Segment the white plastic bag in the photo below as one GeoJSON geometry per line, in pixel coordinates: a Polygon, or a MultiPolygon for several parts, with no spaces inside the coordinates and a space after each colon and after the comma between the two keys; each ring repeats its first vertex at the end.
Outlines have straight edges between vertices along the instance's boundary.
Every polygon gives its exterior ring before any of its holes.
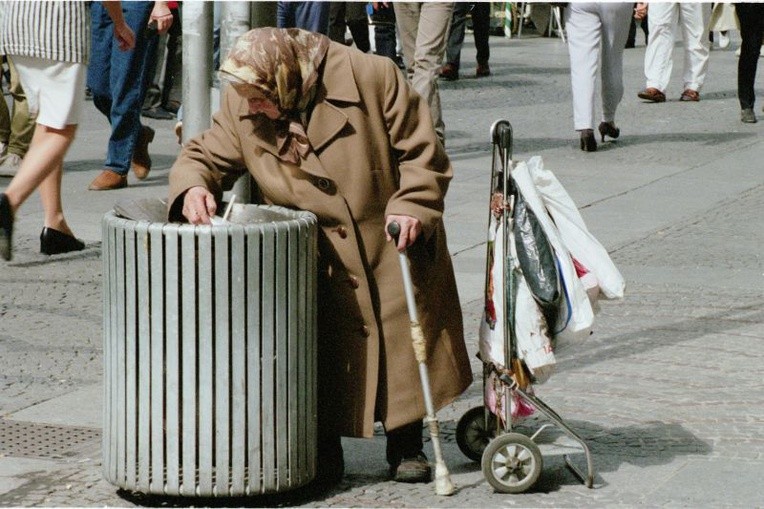
{"type": "Polygon", "coordinates": [[[548,239],[554,250],[558,261],[558,270],[563,288],[563,297],[558,315],[558,319],[551,332],[555,340],[565,340],[584,339],[590,335],[594,319],[594,312],[585,287],[579,278],[570,254],[561,238],[560,233],[548,212],[531,176],[528,164],[524,162],[519,162],[512,172],[512,178],[547,235],[548,239]]]}
{"type": "Polygon", "coordinates": [[[535,156],[528,160],[527,166],[538,193],[546,209],[553,220],[558,231],[561,242],[574,258],[596,277],[601,293],[600,298],[615,299],[623,298],[625,287],[625,282],[623,277],[612,261],[607,251],[588,230],[573,200],[556,177],[551,171],[544,169],[541,157],[535,156]]]}

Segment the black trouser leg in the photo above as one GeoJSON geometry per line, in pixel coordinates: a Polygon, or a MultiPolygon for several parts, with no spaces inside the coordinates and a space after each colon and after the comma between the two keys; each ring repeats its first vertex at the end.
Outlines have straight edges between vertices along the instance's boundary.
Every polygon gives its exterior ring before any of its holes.
{"type": "Polygon", "coordinates": [[[397,466],[405,458],[414,458],[423,448],[423,443],[422,432],[423,428],[422,421],[416,421],[393,430],[386,432],[387,438],[386,454],[388,463],[392,466],[397,466]]]}
{"type": "Polygon", "coordinates": [[[764,29],[764,4],[739,3],[734,6],[739,20],[742,41],[741,46],[741,52],[738,63],[738,96],[741,109],[753,108],[755,101],[754,83],[762,41],[762,33],[764,29]]]}
{"type": "Polygon", "coordinates": [[[476,2],[472,10],[473,31],[476,49],[477,53],[476,58],[477,63],[482,64],[487,64],[490,56],[489,40],[490,30],[490,2],[476,2]]]}

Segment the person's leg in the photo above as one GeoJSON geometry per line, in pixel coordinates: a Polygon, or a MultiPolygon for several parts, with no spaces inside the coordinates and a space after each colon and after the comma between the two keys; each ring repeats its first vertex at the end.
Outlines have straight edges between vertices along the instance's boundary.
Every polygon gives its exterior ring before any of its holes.
{"type": "Polygon", "coordinates": [[[446,64],[453,66],[457,72],[460,66],[460,55],[465,35],[466,19],[471,4],[466,2],[457,2],[454,6],[447,43],[446,52],[446,64]]]}
{"type": "Polygon", "coordinates": [[[609,123],[614,122],[617,108],[623,96],[623,53],[625,46],[625,40],[628,34],[625,28],[632,14],[631,5],[619,3],[602,3],[600,8],[602,27],[601,68],[602,94],[602,120],[609,123]]]}
{"type": "Polygon", "coordinates": [[[328,31],[329,21],[329,13],[330,3],[322,1],[303,1],[299,2],[295,2],[295,26],[302,29],[326,35],[328,31]]]}
{"type": "Polygon", "coordinates": [[[396,32],[396,20],[393,5],[384,6],[380,3],[372,15],[372,21],[374,24],[375,52],[377,55],[386,56],[396,62],[397,58],[396,48],[397,43],[396,32]]]}
{"type": "Polygon", "coordinates": [[[568,47],[569,51],[574,120],[574,129],[578,131],[594,129],[595,109],[596,76],[598,68],[598,57],[600,49],[600,35],[601,23],[598,15],[581,4],[571,3],[565,11],[565,24],[568,37],[568,47]]]}
{"type": "Polygon", "coordinates": [[[162,99],[161,106],[166,110],[176,114],[177,109],[182,97],[179,91],[176,89],[182,80],[179,80],[177,74],[181,72],[182,66],[182,24],[180,13],[180,9],[172,9],[173,19],[173,23],[168,33],[167,46],[167,54],[164,72],[164,80],[162,86],[162,99]]]}
{"type": "Polygon", "coordinates": [[[442,116],[437,76],[444,57],[454,2],[424,2],[421,7],[421,11],[416,39],[414,58],[414,74],[412,80],[412,86],[426,101],[429,106],[433,124],[440,140],[445,144],[445,126],[442,116]]]}
{"type": "Polygon", "coordinates": [[[106,10],[100,2],[92,2],[91,7],[91,49],[87,75],[87,86],[93,95],[93,103],[100,112],[111,122],[111,90],[110,86],[111,64],[111,57],[113,46],[113,24],[106,10]]]}
{"type": "Polygon", "coordinates": [[[160,83],[165,65],[166,51],[168,37],[167,33],[157,35],[157,41],[156,50],[147,55],[146,70],[146,78],[147,84],[145,96],[142,108],[144,111],[155,110],[161,106],[161,100],[162,88],[160,83]]]}
{"type": "Polygon", "coordinates": [[[328,27],[327,36],[333,41],[343,44],[345,44],[346,22],[346,2],[332,1],[334,2],[330,2],[329,10],[328,27]]]}
{"type": "Polygon", "coordinates": [[[61,181],[59,177],[48,180],[51,175],[61,169],[65,155],[74,138],[77,129],[77,125],[69,125],[62,129],[57,129],[37,123],[29,150],[24,158],[17,174],[10,183],[4,192],[7,196],[14,214],[32,193],[45,182],[45,194],[43,198],[46,226],[55,227],[58,221],[63,221],[63,212],[60,206],[60,184],[56,190],[54,184],[61,181]]]}
{"type": "Polygon", "coordinates": [[[277,28],[292,28],[296,26],[295,13],[295,8],[298,2],[288,1],[278,1],[277,3],[276,20],[277,28]]]}
{"type": "Polygon", "coordinates": [[[140,112],[145,93],[147,70],[147,57],[156,45],[156,36],[146,37],[144,30],[153,7],[153,2],[124,2],[123,7],[126,22],[136,34],[136,45],[132,50],[124,51],[112,46],[111,59],[110,88],[111,106],[110,117],[111,129],[106,162],[103,167],[125,177],[132,166],[133,154],[142,132],[140,112]]]}
{"type": "Polygon", "coordinates": [[[476,60],[478,64],[487,65],[490,57],[489,37],[490,35],[490,10],[491,6],[490,2],[476,2],[472,10],[473,33],[477,53],[476,60]]]}
{"type": "MultiPolygon", "coordinates": [[[[636,40],[637,26],[638,21],[632,16],[630,22],[626,43],[625,44],[625,48],[634,48],[636,44],[636,40]]],[[[632,8],[636,8],[636,4],[632,4],[632,8]]]]}
{"type": "Polygon", "coordinates": [[[356,47],[362,52],[367,53],[371,50],[371,45],[369,37],[368,18],[365,9],[365,4],[361,2],[347,2],[346,9],[346,22],[351,34],[356,47]]]}
{"type": "Polygon", "coordinates": [[[754,85],[758,62],[760,54],[762,41],[762,20],[764,16],[764,4],[756,4],[740,3],[735,6],[740,26],[741,40],[741,51],[738,63],[738,97],[741,109],[753,109],[755,102],[755,96],[754,85]]]}
{"type": "Polygon", "coordinates": [[[646,87],[653,88],[665,93],[670,79],[673,63],[672,56],[674,41],[673,31],[676,25],[678,14],[678,5],[674,3],[665,3],[655,2],[649,4],[649,36],[645,56],[645,67],[646,87]]]}
{"type": "Polygon", "coordinates": [[[421,420],[411,423],[390,431],[386,431],[386,458],[390,466],[390,473],[397,482],[427,482],[431,480],[431,468],[423,451],[423,442],[422,435],[423,425],[421,420]]]}
{"type": "Polygon", "coordinates": [[[412,79],[414,71],[414,58],[420,15],[421,4],[418,2],[395,2],[393,4],[396,21],[396,25],[398,29],[398,39],[402,46],[404,62],[406,67],[406,73],[409,80],[412,79]]]}
{"type": "MultiPolygon", "coordinates": [[[[0,166],[0,175],[9,176],[14,176],[18,170],[21,161],[29,149],[35,126],[34,118],[30,115],[28,105],[21,82],[12,57],[7,57],[10,73],[10,92],[13,99],[10,121],[10,128],[8,134],[4,157],[0,166]]],[[[3,104],[3,110],[7,104],[3,104]]]]}
{"type": "MultiPolygon", "coordinates": [[[[0,161],[5,155],[8,141],[10,137],[11,129],[11,116],[6,102],[4,100],[0,102],[0,161]]],[[[0,76],[0,80],[4,77],[0,76]]]]}
{"type": "Polygon", "coordinates": [[[708,67],[709,53],[709,46],[704,37],[709,13],[702,3],[681,3],[679,20],[682,31],[684,50],[684,72],[683,76],[684,88],[699,92],[703,85],[708,67]]]}

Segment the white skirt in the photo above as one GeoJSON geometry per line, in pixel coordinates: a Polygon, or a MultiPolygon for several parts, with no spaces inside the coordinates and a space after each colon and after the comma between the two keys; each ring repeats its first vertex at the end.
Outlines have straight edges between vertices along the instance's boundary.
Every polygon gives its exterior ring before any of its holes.
{"type": "Polygon", "coordinates": [[[19,78],[27,100],[30,116],[36,116],[36,123],[56,129],[62,129],[69,125],[78,124],[85,100],[86,75],[87,65],[80,63],[63,62],[40,58],[12,55],[11,58],[18,72],[19,78]]]}

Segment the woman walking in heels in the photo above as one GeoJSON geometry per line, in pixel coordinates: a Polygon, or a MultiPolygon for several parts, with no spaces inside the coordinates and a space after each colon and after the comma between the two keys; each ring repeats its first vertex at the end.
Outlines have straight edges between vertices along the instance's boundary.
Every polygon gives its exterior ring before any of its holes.
{"type": "Polygon", "coordinates": [[[571,76],[575,130],[580,133],[580,149],[590,153],[598,149],[594,133],[595,113],[595,96],[598,67],[601,72],[602,120],[598,127],[602,142],[606,136],[614,139],[619,137],[620,131],[615,124],[615,114],[623,95],[622,57],[633,11],[631,3],[606,3],[602,2],[582,3],[571,2],[565,10],[565,22],[571,66],[571,76]]]}
{"type": "MultiPolygon", "coordinates": [[[[25,200],[39,187],[44,211],[44,227],[40,236],[40,251],[45,254],[55,254],[84,249],[84,244],[76,238],[65,220],[61,199],[61,187],[64,158],[74,138],[84,100],[86,66],[88,61],[90,14],[88,3],[83,1],[60,2],[17,1],[8,3],[0,32],[0,53],[12,55],[29,105],[30,115],[36,115],[36,125],[30,147],[16,175],[5,190],[0,193],[0,258],[11,260],[14,216],[25,200]]],[[[127,49],[135,45],[135,35],[125,22],[119,2],[103,2],[115,24],[115,37],[121,48],[127,49]]]]}

